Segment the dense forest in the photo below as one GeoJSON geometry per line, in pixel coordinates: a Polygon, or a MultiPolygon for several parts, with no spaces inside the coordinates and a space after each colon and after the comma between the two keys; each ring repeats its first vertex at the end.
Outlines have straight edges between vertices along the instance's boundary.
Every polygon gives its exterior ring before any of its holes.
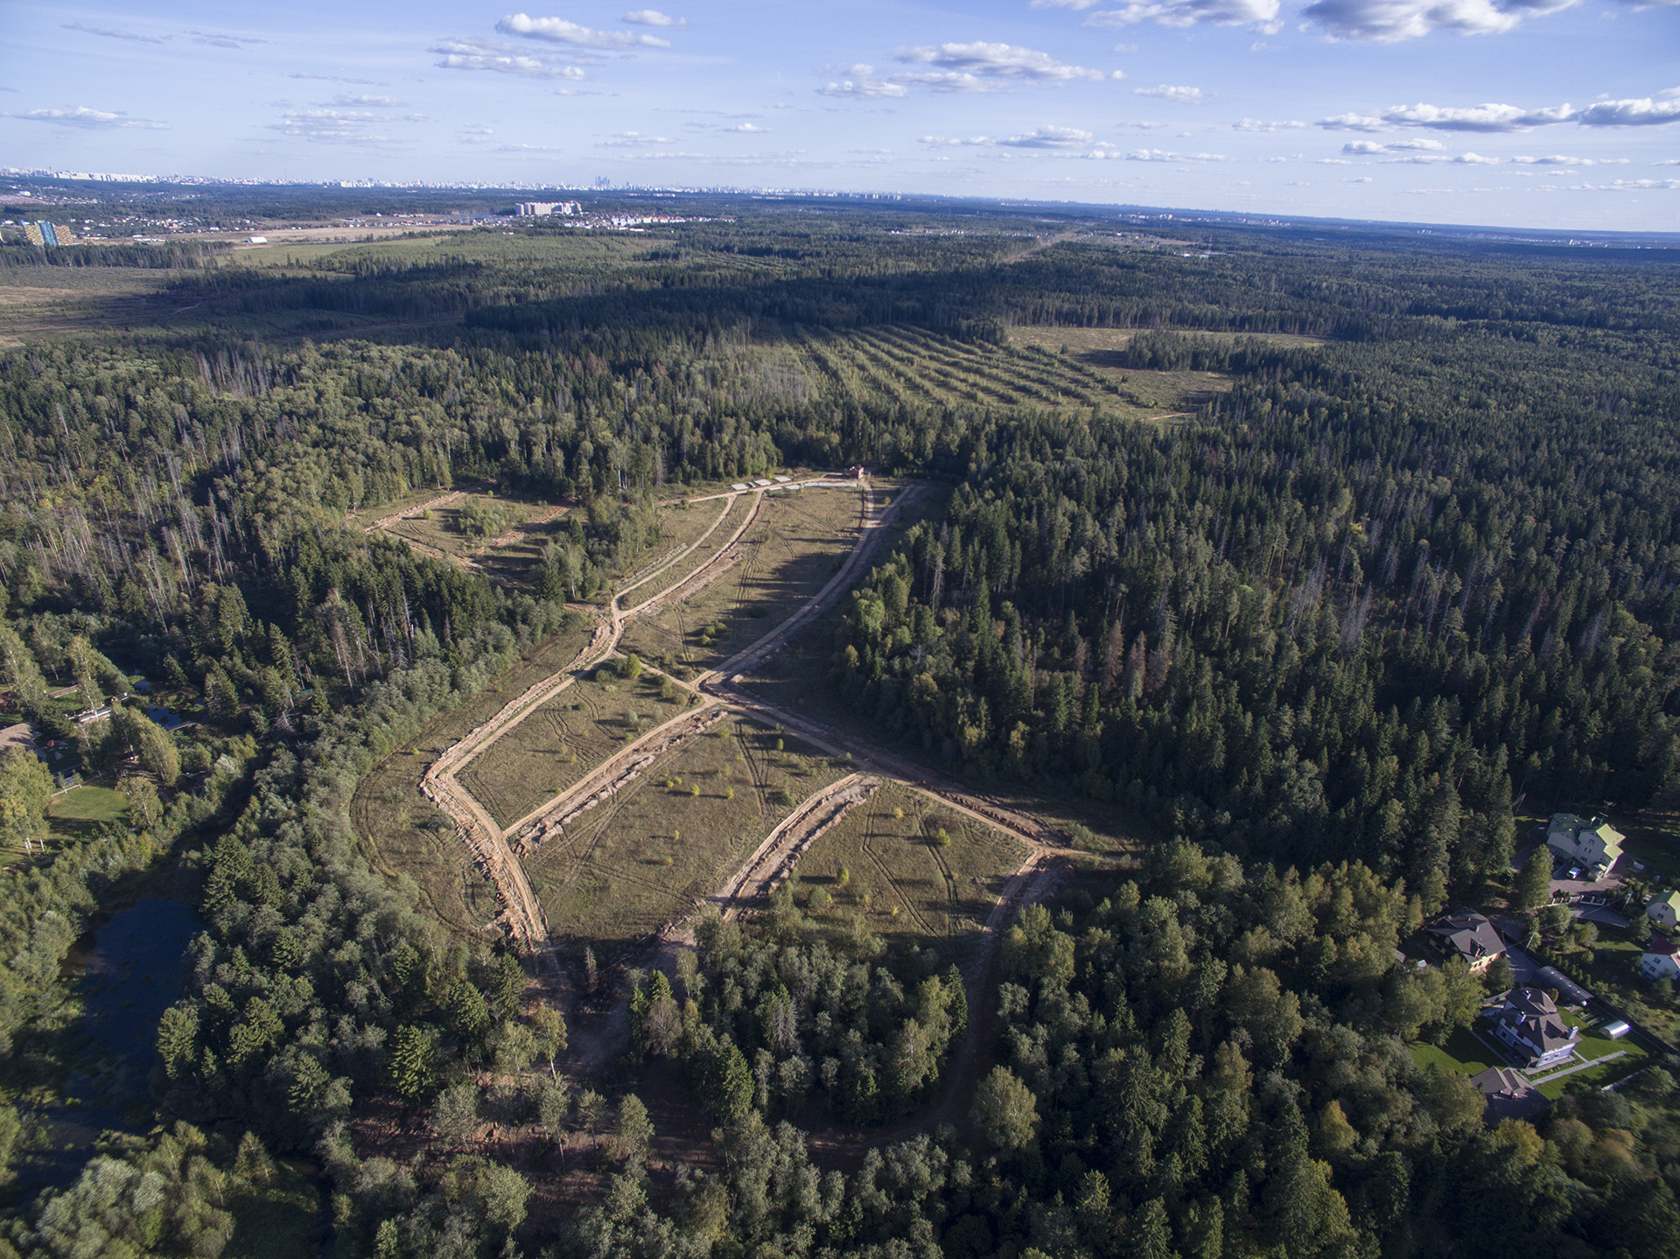
{"type": "Polygon", "coordinates": [[[1006,212],[930,207],[781,208],[720,200],[707,221],[633,238],[522,234],[342,249],[306,266],[243,268],[189,249],[168,263],[171,300],[200,304],[212,330],[109,330],[0,353],[0,668],[8,712],[121,795],[124,811],[71,842],[44,844],[55,772],[28,755],[0,754],[0,831],[21,856],[0,873],[0,1166],[6,1179],[0,1254],[235,1256],[283,1208],[303,1215],[307,1249],[342,1256],[1170,1256],[1664,1253],[1680,1228],[1680,1098],[1667,1060],[1612,1090],[1566,1093],[1541,1119],[1484,1125],[1479,1093],[1409,1052],[1464,1030],[1495,983],[1456,966],[1397,969],[1395,948],[1442,907],[1510,892],[1523,818],[1551,810],[1662,809],[1680,786],[1680,266],[1672,257],[1206,226],[1190,254],[1128,224],[1058,216],[1074,238],[1019,256],[1041,225],[1006,212]],[[973,784],[1057,800],[1153,837],[1013,923],[976,1009],[948,958],[821,926],[792,885],[744,922],[705,919],[674,966],[619,977],[633,1051],[605,1070],[571,1071],[563,1013],[528,999],[529,962],[492,935],[468,942],[439,928],[413,882],[379,870],[348,806],[372,767],[561,632],[657,539],[656,497],[692,485],[854,462],[947,485],[950,506],[897,536],[824,632],[832,692],[899,751],[973,784]],[[1022,324],[1136,332],[1081,371],[1216,374],[1226,385],[1154,424],[1108,413],[1097,390],[1068,406],[861,390],[809,352],[813,337],[889,325],[943,334],[983,361],[1022,324]],[[127,887],[166,877],[196,914],[182,989],[150,1030],[142,1101],[62,1165],[60,1115],[75,1104],[86,1021],[67,958],[127,887]],[[346,519],[421,492],[468,484],[575,506],[517,583],[430,557],[346,519]],[[542,1134],[508,1159],[474,1143],[483,1123],[542,1134]],[[679,1090],[689,1159],[669,1154],[671,1091],[679,1090]]]}

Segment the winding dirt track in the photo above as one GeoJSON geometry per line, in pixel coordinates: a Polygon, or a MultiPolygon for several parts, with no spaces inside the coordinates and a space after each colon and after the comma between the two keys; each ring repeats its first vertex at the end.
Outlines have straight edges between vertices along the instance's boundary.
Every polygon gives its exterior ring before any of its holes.
{"type": "MultiPolygon", "coordinates": [[[[860,770],[814,793],[794,807],[711,899],[729,917],[762,898],[789,874],[808,845],[889,779],[937,799],[943,806],[1013,835],[1029,847],[1029,856],[1007,881],[984,926],[981,947],[964,960],[963,971],[971,1010],[981,1009],[982,986],[992,970],[1001,929],[1020,908],[1048,895],[1077,854],[1061,845],[1059,835],[1037,819],[967,790],[935,773],[857,741],[801,714],[787,712],[736,689],[740,675],[784,646],[793,635],[856,584],[886,535],[885,527],[922,489],[908,485],[882,510],[868,481],[819,477],[793,486],[751,487],[688,500],[724,503],[716,520],[692,543],[639,574],[613,595],[588,644],[565,667],[532,686],[440,755],[423,776],[420,791],[446,813],[492,883],[502,910],[498,920],[522,950],[536,958],[551,999],[563,1000],[568,988],[544,914],[516,850],[539,842],[548,829],[603,798],[726,712],[790,731],[829,755],[851,757],[860,770]],[[722,574],[737,558],[731,551],[757,518],[766,489],[862,489],[856,540],[845,561],[821,589],[778,626],[691,683],[670,677],[699,702],[604,759],[582,778],[506,828],[500,827],[458,778],[474,759],[538,708],[615,652],[630,621],[672,599],[682,600],[722,574]],[[626,597],[683,561],[712,537],[743,493],[754,496],[751,509],[729,538],[683,577],[627,610],[626,597]]],[[[616,1007],[600,1027],[574,1029],[574,1066],[586,1071],[607,1065],[622,1044],[628,1024],[616,1007]]],[[[672,971],[677,953],[693,945],[693,918],[688,914],[658,931],[651,964],[672,971]]],[[[972,1072],[973,1037],[953,1060],[950,1080],[972,1072]]]]}

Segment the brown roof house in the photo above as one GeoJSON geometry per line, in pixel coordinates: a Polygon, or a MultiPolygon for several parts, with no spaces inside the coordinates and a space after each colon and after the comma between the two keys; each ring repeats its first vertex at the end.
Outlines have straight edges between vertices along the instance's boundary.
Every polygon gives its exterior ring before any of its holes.
{"type": "Polygon", "coordinates": [[[1490,1030],[1522,1066],[1530,1070],[1552,1066],[1567,1060],[1574,1052],[1580,1031],[1564,1022],[1553,999],[1542,989],[1531,987],[1516,987],[1507,994],[1502,1005],[1496,1008],[1490,1016],[1490,1030]]]}
{"type": "Polygon", "coordinates": [[[1546,1098],[1517,1071],[1507,1067],[1491,1067],[1471,1077],[1471,1083],[1485,1098],[1485,1119],[1491,1125],[1506,1119],[1531,1119],[1546,1110],[1549,1104],[1546,1098]]]}
{"type": "Polygon", "coordinates": [[[1507,951],[1505,943],[1489,919],[1481,913],[1465,909],[1457,909],[1428,925],[1426,931],[1432,943],[1446,959],[1459,958],[1465,961],[1471,971],[1479,973],[1507,951]]]}

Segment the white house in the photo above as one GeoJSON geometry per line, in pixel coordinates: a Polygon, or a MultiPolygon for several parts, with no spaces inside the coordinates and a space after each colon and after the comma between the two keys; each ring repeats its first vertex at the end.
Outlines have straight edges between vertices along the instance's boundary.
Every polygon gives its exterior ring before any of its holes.
{"type": "Polygon", "coordinates": [[[1580,1031],[1564,1022],[1553,999],[1542,989],[1531,987],[1517,987],[1508,992],[1503,1004],[1491,1015],[1491,1030],[1525,1068],[1531,1070],[1551,1066],[1568,1059],[1574,1052],[1580,1031]]]}
{"type": "Polygon", "coordinates": [[[1637,965],[1641,974],[1650,981],[1666,979],[1680,982],[1680,947],[1672,940],[1661,937],[1654,937],[1647,951],[1643,952],[1637,965]]]}
{"type": "Polygon", "coordinates": [[[1646,915],[1659,929],[1672,932],[1680,927],[1680,890],[1655,897],[1647,906],[1646,915]]]}
{"type": "Polygon", "coordinates": [[[1609,870],[1621,856],[1625,837],[1599,815],[1587,820],[1574,814],[1561,813],[1552,815],[1548,826],[1546,842],[1553,852],[1583,867],[1595,880],[1609,870]]]}

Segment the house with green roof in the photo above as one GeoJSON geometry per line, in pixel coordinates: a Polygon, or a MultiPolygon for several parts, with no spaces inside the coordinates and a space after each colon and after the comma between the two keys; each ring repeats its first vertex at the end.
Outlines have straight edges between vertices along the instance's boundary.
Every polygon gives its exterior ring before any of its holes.
{"type": "Polygon", "coordinates": [[[1581,867],[1592,880],[1597,880],[1610,870],[1621,856],[1626,837],[1601,816],[1584,819],[1575,814],[1559,813],[1551,816],[1545,843],[1558,855],[1581,867]]]}
{"type": "Polygon", "coordinates": [[[1680,926],[1680,891],[1672,891],[1665,894],[1660,894],[1649,902],[1645,915],[1660,929],[1666,932],[1675,932],[1680,926]]]}

